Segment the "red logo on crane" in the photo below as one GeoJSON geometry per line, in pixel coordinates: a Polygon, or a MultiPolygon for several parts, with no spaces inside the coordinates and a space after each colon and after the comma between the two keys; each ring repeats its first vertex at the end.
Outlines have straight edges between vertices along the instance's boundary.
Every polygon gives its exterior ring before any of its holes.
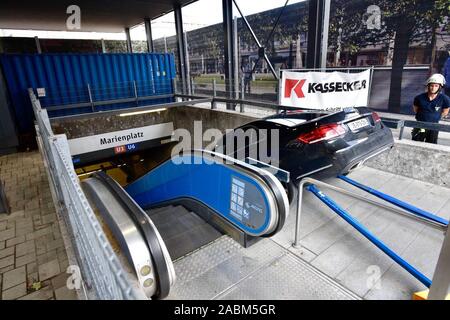
{"type": "Polygon", "coordinates": [[[303,85],[306,81],[306,79],[299,80],[297,79],[286,79],[285,84],[285,88],[284,97],[286,98],[290,98],[293,90],[295,92],[298,98],[304,98],[305,96],[302,90],[303,85]]]}

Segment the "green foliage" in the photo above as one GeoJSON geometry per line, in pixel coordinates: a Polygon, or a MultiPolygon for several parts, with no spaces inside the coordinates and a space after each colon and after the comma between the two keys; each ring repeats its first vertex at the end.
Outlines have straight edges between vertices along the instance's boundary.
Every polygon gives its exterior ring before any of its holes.
{"type": "MultiPolygon", "coordinates": [[[[345,44],[345,49],[355,52],[360,48],[369,45],[387,45],[401,25],[408,27],[405,36],[409,37],[409,42],[417,42],[421,44],[430,45],[433,31],[441,25],[449,15],[450,7],[448,0],[378,0],[374,1],[362,0],[332,0],[329,42],[330,46],[337,46],[339,31],[341,28],[341,43],[345,44]],[[381,28],[369,30],[365,23],[368,17],[367,8],[371,5],[377,5],[381,10],[381,28]]],[[[448,23],[444,28],[444,32],[449,30],[448,23]]]]}

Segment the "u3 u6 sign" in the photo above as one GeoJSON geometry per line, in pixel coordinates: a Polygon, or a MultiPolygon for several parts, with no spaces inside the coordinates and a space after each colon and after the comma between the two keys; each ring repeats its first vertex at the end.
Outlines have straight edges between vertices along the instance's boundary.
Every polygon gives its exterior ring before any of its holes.
{"type": "Polygon", "coordinates": [[[282,86],[280,91],[281,97],[280,101],[281,105],[306,108],[319,109],[339,109],[349,107],[368,106],[370,75],[371,69],[357,73],[331,72],[304,72],[282,71],[282,86]]]}

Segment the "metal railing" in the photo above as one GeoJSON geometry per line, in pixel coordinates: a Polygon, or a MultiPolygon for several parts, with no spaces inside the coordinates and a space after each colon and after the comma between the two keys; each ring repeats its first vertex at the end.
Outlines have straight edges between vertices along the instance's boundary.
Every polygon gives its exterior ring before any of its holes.
{"type": "Polygon", "coordinates": [[[78,178],[73,167],[66,135],[53,135],[46,109],[41,108],[40,102],[34,94],[32,89],[28,90],[35,115],[38,144],[42,156],[49,180],[53,198],[58,214],[64,225],[60,226],[67,231],[68,239],[64,239],[66,245],[74,255],[71,260],[75,260],[80,269],[82,287],[77,291],[82,298],[91,299],[145,299],[143,293],[134,285],[133,281],[121,264],[118,257],[114,252],[103,230],[80,186],[78,178]]]}
{"type": "Polygon", "coordinates": [[[443,132],[450,132],[450,125],[441,124],[437,123],[433,123],[417,121],[409,120],[404,120],[403,122],[403,126],[401,129],[400,127],[399,140],[403,139],[404,127],[415,128],[423,129],[440,131],[443,132]]]}
{"type": "MultiPolygon", "coordinates": [[[[175,93],[175,98],[190,99],[211,99],[211,109],[217,109],[217,103],[225,103],[232,106],[233,109],[242,113],[246,111],[245,105],[263,108],[269,110],[273,110],[275,114],[283,111],[304,109],[305,110],[310,110],[311,109],[280,105],[281,104],[274,102],[251,100],[248,97],[244,92],[240,91],[239,92],[231,91],[232,96],[236,96],[236,98],[230,98],[225,95],[225,91],[218,91],[217,86],[215,81],[213,81],[211,87],[213,89],[209,92],[209,95],[202,95],[203,92],[192,95],[179,93],[175,93]]],[[[450,125],[444,124],[398,119],[385,117],[381,117],[381,119],[386,126],[392,129],[399,129],[399,140],[403,140],[404,130],[406,128],[416,128],[440,131],[443,132],[450,132],[450,125]]]]}
{"type": "Polygon", "coordinates": [[[71,86],[47,88],[39,99],[43,107],[49,112],[51,112],[50,116],[59,111],[74,110],[78,113],[83,113],[100,111],[104,111],[110,105],[114,105],[123,104],[123,107],[130,106],[139,106],[144,102],[160,101],[166,99],[173,99],[173,81],[168,78],[155,81],[138,81],[118,82],[105,85],[94,85],[87,83],[80,86],[71,86]]]}
{"type": "MultiPolygon", "coordinates": [[[[429,225],[442,231],[446,234],[441,250],[432,281],[426,277],[400,257],[392,250],[374,236],[356,220],[350,216],[331,201],[326,204],[336,212],[340,210],[343,214],[338,214],[343,218],[390,257],[423,283],[430,288],[428,299],[444,300],[450,289],[450,232],[448,232],[448,225],[437,222],[418,215],[414,215],[400,209],[386,205],[384,203],[366,198],[358,194],[312,178],[303,178],[298,185],[298,194],[294,241],[291,246],[298,249],[301,248],[300,241],[300,231],[302,207],[304,188],[307,186],[320,186],[354,198],[380,207],[400,215],[429,225]]],[[[309,190],[315,194],[320,194],[320,191],[316,187],[315,190],[309,190]]],[[[322,194],[325,199],[327,197],[322,194]]]]}

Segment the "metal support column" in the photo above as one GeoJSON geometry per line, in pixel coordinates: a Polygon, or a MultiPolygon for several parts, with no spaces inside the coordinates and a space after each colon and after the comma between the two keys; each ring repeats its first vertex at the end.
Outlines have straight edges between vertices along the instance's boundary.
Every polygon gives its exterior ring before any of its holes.
{"type": "Polygon", "coordinates": [[[184,37],[185,53],[185,65],[187,80],[187,89],[188,95],[193,95],[193,79],[191,76],[190,66],[189,62],[190,60],[188,47],[187,32],[182,31],[184,32],[183,37],[184,37]]]}
{"type": "Polygon", "coordinates": [[[233,55],[234,63],[234,95],[236,100],[240,99],[239,98],[239,53],[238,40],[237,21],[237,17],[234,17],[233,22],[233,45],[234,57],[233,55]]]}
{"type": "Polygon", "coordinates": [[[38,54],[41,54],[42,52],[40,44],[40,41],[37,35],[36,37],[35,35],[34,40],[35,38],[36,49],[38,54]]]}
{"type": "Polygon", "coordinates": [[[151,27],[151,21],[149,18],[145,18],[147,19],[144,19],[145,29],[147,44],[148,53],[149,52],[154,52],[154,48],[152,36],[151,27]]]}
{"type": "MultiPolygon", "coordinates": [[[[327,57],[328,39],[328,35],[330,19],[330,12],[331,0],[323,0],[324,2],[322,30],[322,34],[321,55],[321,68],[325,69],[326,67],[327,57]]],[[[370,90],[369,93],[370,95],[370,90]]]]}
{"type": "Polygon", "coordinates": [[[321,60],[321,40],[323,24],[324,0],[310,0],[309,3],[308,30],[307,50],[306,65],[307,68],[319,68],[321,60]]]}
{"type": "Polygon", "coordinates": [[[104,39],[102,37],[101,41],[102,53],[106,53],[106,48],[104,39]]]}
{"type": "MultiPolygon", "coordinates": [[[[225,82],[225,87],[228,99],[234,99],[233,92],[235,77],[234,58],[236,53],[234,49],[233,17],[232,13],[233,5],[233,0],[222,0],[223,23],[224,43],[224,60],[225,82]]],[[[227,109],[235,110],[235,105],[227,102],[227,109]]]]}
{"type": "Polygon", "coordinates": [[[185,37],[184,37],[182,17],[181,6],[177,3],[174,7],[175,24],[176,32],[177,45],[179,69],[182,85],[182,93],[187,95],[188,91],[188,83],[189,75],[187,71],[186,51],[185,37]]]}
{"type": "Polygon", "coordinates": [[[450,233],[447,228],[446,236],[444,240],[435,270],[430,289],[428,296],[428,300],[445,300],[446,296],[449,294],[450,288],[450,233]]]}
{"type": "Polygon", "coordinates": [[[130,28],[125,28],[126,42],[127,47],[127,51],[128,53],[132,53],[132,48],[130,32],[130,28]]]}

